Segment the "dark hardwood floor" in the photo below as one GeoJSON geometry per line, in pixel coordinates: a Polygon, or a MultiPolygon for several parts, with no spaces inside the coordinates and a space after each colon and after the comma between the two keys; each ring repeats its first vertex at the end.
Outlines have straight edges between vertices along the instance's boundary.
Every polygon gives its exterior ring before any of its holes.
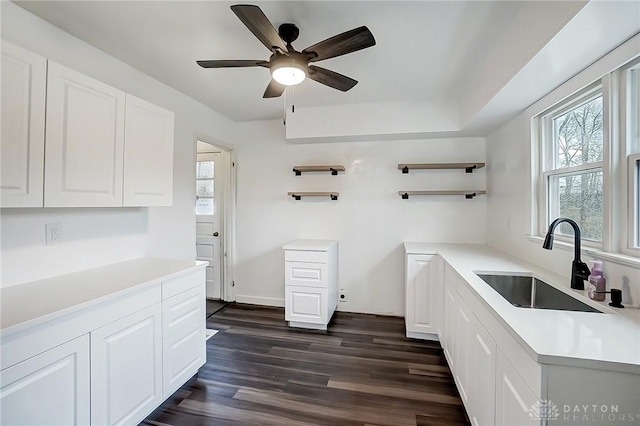
{"type": "Polygon", "coordinates": [[[439,343],[412,340],[404,338],[404,320],[400,318],[337,312],[327,332],[287,328],[283,309],[249,305],[229,304],[207,320],[207,327],[221,330],[207,342],[207,362],[197,377],[177,392],[141,424],[158,426],[165,425],[185,426],[206,425],[426,425],[469,425],[468,421],[439,343]]]}

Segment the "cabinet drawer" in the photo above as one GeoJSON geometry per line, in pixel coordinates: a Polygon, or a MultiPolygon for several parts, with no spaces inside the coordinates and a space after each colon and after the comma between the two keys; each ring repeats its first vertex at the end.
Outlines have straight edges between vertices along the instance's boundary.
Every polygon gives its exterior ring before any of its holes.
{"type": "Polygon", "coordinates": [[[327,289],[321,288],[314,288],[295,286],[285,286],[285,303],[286,307],[285,312],[286,321],[299,322],[304,322],[318,324],[327,324],[328,320],[327,315],[327,289]]]}
{"type": "Polygon", "coordinates": [[[201,268],[197,270],[166,281],[162,281],[162,299],[164,300],[174,296],[200,284],[204,284],[205,280],[205,268],[201,268]]]}
{"type": "Polygon", "coordinates": [[[205,301],[204,286],[199,286],[179,294],[162,302],[162,306],[163,338],[165,339],[186,328],[201,327],[204,331],[205,325],[205,301]]]}
{"type": "Polygon", "coordinates": [[[325,251],[313,251],[291,250],[285,250],[285,261],[300,262],[323,263],[327,263],[328,259],[328,253],[325,251]]]}
{"type": "Polygon", "coordinates": [[[192,376],[197,373],[198,369],[205,363],[206,357],[205,329],[204,324],[200,324],[173,335],[163,340],[163,398],[167,398],[192,376]]]}
{"type": "Polygon", "coordinates": [[[285,285],[291,285],[313,287],[327,287],[327,264],[319,263],[291,262],[285,262],[285,285]]]}

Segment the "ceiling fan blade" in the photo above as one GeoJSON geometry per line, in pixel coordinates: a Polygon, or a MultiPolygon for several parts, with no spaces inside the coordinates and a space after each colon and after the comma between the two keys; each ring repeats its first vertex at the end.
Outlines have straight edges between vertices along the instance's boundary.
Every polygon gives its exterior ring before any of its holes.
{"type": "Polygon", "coordinates": [[[254,66],[268,67],[268,62],[261,60],[200,60],[196,63],[204,68],[223,68],[246,67],[256,67],[254,66]]]}
{"type": "Polygon", "coordinates": [[[343,55],[374,46],[376,42],[373,35],[365,25],[340,34],[315,44],[303,50],[302,53],[311,55],[309,62],[315,62],[343,55]],[[314,54],[317,56],[312,56],[314,54]]]}
{"type": "Polygon", "coordinates": [[[319,67],[310,65],[308,68],[308,77],[318,82],[338,90],[345,92],[354,87],[358,82],[351,78],[333,71],[319,67]]]}
{"type": "Polygon", "coordinates": [[[270,51],[274,51],[278,49],[285,53],[288,52],[286,45],[272,24],[257,5],[232,5],[231,9],[245,25],[270,51]]]}
{"type": "Polygon", "coordinates": [[[266,89],[264,93],[263,98],[273,98],[281,96],[284,92],[286,87],[273,79],[272,79],[266,89]]]}

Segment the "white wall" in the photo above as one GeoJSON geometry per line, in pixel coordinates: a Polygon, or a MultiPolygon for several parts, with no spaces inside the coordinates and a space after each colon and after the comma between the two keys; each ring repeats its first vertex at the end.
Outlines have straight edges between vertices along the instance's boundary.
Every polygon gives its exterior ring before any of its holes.
{"type": "Polygon", "coordinates": [[[120,89],[175,112],[174,189],[173,207],[126,209],[1,209],[2,247],[2,287],[147,255],[162,257],[195,258],[195,218],[193,214],[194,198],[193,188],[195,156],[195,133],[201,133],[232,146],[236,130],[236,124],[212,110],[120,61],[62,31],[10,2],[1,1],[2,38],[120,89]],[[45,247],[45,223],[58,222],[63,226],[62,244],[45,247]]]}
{"type": "Polygon", "coordinates": [[[282,305],[284,294],[284,257],[280,246],[294,239],[304,238],[339,239],[339,272],[340,288],[347,290],[349,302],[339,304],[339,310],[400,315],[404,313],[404,262],[402,241],[466,242],[485,243],[486,201],[484,195],[470,201],[460,197],[426,197],[404,200],[397,194],[398,190],[484,188],[485,168],[468,175],[461,170],[449,171],[411,171],[409,175],[401,174],[396,165],[402,162],[432,162],[485,161],[484,138],[473,138],[304,144],[286,143],[282,122],[277,120],[243,125],[244,133],[236,151],[238,186],[238,254],[235,281],[238,301],[276,305],[282,305]],[[330,173],[293,175],[293,165],[343,164],[347,171],[333,177],[330,173]],[[336,202],[327,198],[294,200],[287,196],[287,191],[336,191],[341,194],[336,202]]]}

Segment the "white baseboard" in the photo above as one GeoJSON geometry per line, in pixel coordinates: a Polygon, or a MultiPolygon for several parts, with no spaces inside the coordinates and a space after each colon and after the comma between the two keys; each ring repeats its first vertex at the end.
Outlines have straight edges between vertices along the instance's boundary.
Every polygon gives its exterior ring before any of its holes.
{"type": "Polygon", "coordinates": [[[236,303],[242,303],[260,305],[280,307],[284,307],[284,299],[277,298],[261,297],[250,296],[240,295],[236,295],[236,303]]]}
{"type": "Polygon", "coordinates": [[[216,334],[218,333],[218,330],[210,329],[206,329],[206,340],[208,340],[216,334]]]}

